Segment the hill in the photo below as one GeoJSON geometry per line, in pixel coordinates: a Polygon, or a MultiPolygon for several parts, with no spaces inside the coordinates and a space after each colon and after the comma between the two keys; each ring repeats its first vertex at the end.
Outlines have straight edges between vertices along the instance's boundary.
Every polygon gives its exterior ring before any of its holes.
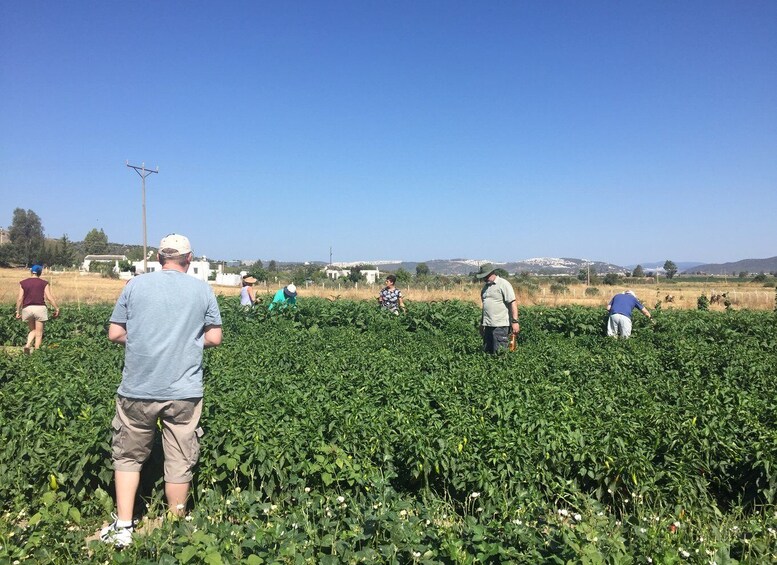
{"type": "MultiPolygon", "coordinates": [[[[626,273],[628,269],[605,262],[570,258],[533,258],[507,262],[500,262],[484,259],[478,260],[457,258],[459,259],[437,259],[424,261],[432,274],[465,276],[478,270],[480,264],[489,262],[511,274],[525,273],[539,275],[567,275],[576,276],[581,270],[590,267],[592,273],[604,274],[611,273],[626,273]]],[[[419,262],[400,262],[366,261],[364,262],[379,265],[382,271],[395,271],[400,268],[414,273],[419,262]]]]}
{"type": "Polygon", "coordinates": [[[761,273],[772,273],[777,272],[777,256],[769,258],[761,259],[746,259],[734,262],[715,264],[701,264],[683,271],[683,274],[692,274],[701,273],[705,274],[728,275],[737,274],[741,272],[745,272],[754,274],[761,273]]]}

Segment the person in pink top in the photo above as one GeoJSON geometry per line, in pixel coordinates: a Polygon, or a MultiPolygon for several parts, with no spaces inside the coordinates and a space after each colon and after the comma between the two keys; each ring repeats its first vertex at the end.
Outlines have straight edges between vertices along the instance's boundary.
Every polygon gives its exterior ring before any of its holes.
{"type": "Polygon", "coordinates": [[[20,287],[16,307],[16,318],[21,319],[27,323],[30,330],[28,334],[24,352],[29,353],[32,347],[39,350],[43,337],[44,325],[48,318],[47,300],[54,309],[53,318],[58,317],[60,311],[53,296],[48,282],[40,278],[43,269],[41,265],[33,265],[31,269],[32,276],[20,282],[20,287]]]}

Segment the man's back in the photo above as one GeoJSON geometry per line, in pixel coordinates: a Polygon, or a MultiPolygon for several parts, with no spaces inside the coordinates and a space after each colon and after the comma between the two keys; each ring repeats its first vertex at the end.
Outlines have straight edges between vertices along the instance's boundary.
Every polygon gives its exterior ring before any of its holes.
{"type": "Polygon", "coordinates": [[[164,270],[132,278],[125,287],[115,307],[110,322],[127,325],[126,349],[122,383],[118,391],[119,395],[131,398],[164,400],[169,399],[195,398],[203,396],[202,369],[203,335],[205,326],[221,324],[220,312],[213,292],[207,284],[179,271],[164,270]]]}
{"type": "Polygon", "coordinates": [[[635,308],[642,310],[643,306],[634,295],[627,293],[622,293],[614,296],[610,303],[611,304],[610,311],[611,314],[620,314],[631,318],[632,310],[635,308]]]}

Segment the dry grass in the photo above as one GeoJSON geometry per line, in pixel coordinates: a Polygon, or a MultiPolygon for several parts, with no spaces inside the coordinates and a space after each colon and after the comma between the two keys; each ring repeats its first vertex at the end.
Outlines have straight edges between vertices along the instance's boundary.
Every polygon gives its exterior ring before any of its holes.
{"type": "MultiPolygon", "coordinates": [[[[662,302],[663,309],[696,309],[698,296],[727,293],[735,309],[770,310],[774,308],[775,290],[752,283],[717,280],[709,283],[681,283],[636,286],[632,288],[643,303],[652,310],[657,302],[662,302]],[[663,300],[668,295],[674,295],[674,302],[668,303],[663,300]]],[[[49,281],[55,298],[60,303],[73,305],[109,304],[114,303],[126,281],[104,278],[96,274],[90,274],[45,272],[43,277],[49,281]]],[[[517,287],[519,304],[558,306],[573,304],[604,308],[612,295],[627,288],[622,286],[599,286],[600,296],[585,296],[585,285],[572,285],[566,294],[554,294],[549,291],[549,285],[543,284],[531,292],[521,286],[517,287]]],[[[476,303],[480,301],[479,286],[467,284],[434,289],[421,285],[410,284],[401,287],[406,300],[423,302],[450,300],[461,300],[476,303]]],[[[306,288],[299,285],[300,297],[315,296],[331,299],[375,300],[380,287],[363,285],[358,288],[324,288],[316,284],[306,288]]],[[[0,269],[0,304],[14,304],[18,293],[18,282],[29,275],[27,271],[18,269],[0,269]]],[[[276,283],[259,283],[257,287],[257,295],[264,296],[273,293],[282,285],[276,283]]],[[[215,293],[227,296],[238,296],[239,287],[213,286],[215,293]]],[[[711,305],[712,310],[724,310],[723,305],[711,305]]]]}

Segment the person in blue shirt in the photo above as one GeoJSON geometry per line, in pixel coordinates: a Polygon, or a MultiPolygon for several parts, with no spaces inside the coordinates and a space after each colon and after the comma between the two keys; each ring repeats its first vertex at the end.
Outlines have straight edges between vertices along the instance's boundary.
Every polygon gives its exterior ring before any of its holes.
{"type": "Polygon", "coordinates": [[[610,301],[607,307],[609,314],[607,332],[607,336],[629,338],[632,330],[632,321],[631,317],[633,309],[639,309],[647,318],[652,319],[650,312],[639,301],[632,290],[627,290],[622,293],[615,295],[610,301]]]}

